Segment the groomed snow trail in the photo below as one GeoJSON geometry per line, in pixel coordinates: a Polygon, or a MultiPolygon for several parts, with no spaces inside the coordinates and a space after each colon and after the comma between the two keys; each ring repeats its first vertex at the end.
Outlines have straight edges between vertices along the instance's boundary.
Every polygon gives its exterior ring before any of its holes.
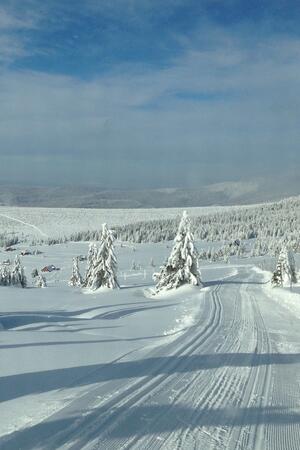
{"type": "Polygon", "coordinates": [[[293,317],[291,312],[269,298],[264,292],[265,287],[260,275],[249,266],[239,267],[237,275],[218,283],[212,283],[203,296],[195,293],[204,304],[199,313],[196,323],[171,342],[148,351],[142,350],[128,354],[89,375],[90,390],[47,420],[24,432],[16,433],[3,440],[1,449],[88,449],[119,450],[167,449],[171,450],[210,449],[297,450],[300,446],[300,333],[299,320],[293,317]]]}
{"type": "Polygon", "coordinates": [[[42,236],[46,238],[50,237],[45,233],[38,227],[32,224],[21,220],[10,216],[2,213],[0,213],[0,216],[12,221],[14,221],[21,224],[29,227],[35,230],[42,236]]]}

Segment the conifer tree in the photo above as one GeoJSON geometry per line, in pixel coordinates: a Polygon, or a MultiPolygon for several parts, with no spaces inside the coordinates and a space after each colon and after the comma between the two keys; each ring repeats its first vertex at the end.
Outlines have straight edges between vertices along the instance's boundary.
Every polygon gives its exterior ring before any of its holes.
{"type": "Polygon", "coordinates": [[[39,274],[37,268],[33,269],[33,270],[31,274],[32,278],[36,278],[38,275],[39,274]]]}
{"type": "Polygon", "coordinates": [[[11,285],[11,273],[10,269],[5,266],[0,266],[0,286],[7,286],[11,285]]]}
{"type": "Polygon", "coordinates": [[[46,288],[47,286],[47,284],[45,276],[40,273],[39,273],[37,277],[36,278],[36,287],[41,288],[46,288]]]}
{"type": "Polygon", "coordinates": [[[27,280],[25,274],[23,265],[21,263],[20,257],[17,255],[15,259],[13,267],[11,273],[11,283],[12,285],[17,286],[24,288],[27,286],[27,280]]]}
{"type": "Polygon", "coordinates": [[[273,274],[271,282],[274,287],[282,286],[285,284],[292,284],[297,283],[297,277],[296,273],[295,262],[293,254],[291,250],[287,250],[286,246],[283,246],[278,258],[276,269],[273,274]]]}
{"type": "Polygon", "coordinates": [[[79,270],[79,259],[80,258],[76,257],[72,259],[74,260],[73,261],[72,274],[68,284],[71,286],[75,287],[79,287],[82,286],[82,277],[79,270]]]}
{"type": "Polygon", "coordinates": [[[289,280],[291,284],[296,284],[298,280],[297,279],[296,268],[295,261],[293,253],[291,249],[289,249],[287,253],[288,270],[288,274],[289,280]]]}
{"type": "Polygon", "coordinates": [[[283,279],[282,264],[280,258],[279,258],[276,265],[276,268],[273,274],[271,281],[272,286],[275,287],[279,287],[283,285],[283,279]]]}
{"type": "Polygon", "coordinates": [[[94,243],[90,243],[87,258],[87,266],[85,276],[83,282],[83,287],[90,287],[91,283],[91,279],[94,265],[96,259],[97,249],[96,244],[94,243]]]}
{"type": "Polygon", "coordinates": [[[198,265],[198,253],[194,244],[194,239],[191,230],[191,222],[186,212],[184,210],[174,242],[174,246],[168,259],[164,266],[162,266],[160,272],[153,275],[153,277],[156,282],[156,291],[158,292],[164,289],[173,289],[185,284],[190,284],[198,286],[202,286],[200,273],[198,265]]]}
{"type": "Polygon", "coordinates": [[[99,249],[97,251],[94,256],[94,260],[92,266],[92,270],[91,275],[88,281],[87,286],[93,290],[95,290],[101,287],[107,287],[113,289],[119,287],[116,274],[117,270],[117,264],[113,243],[115,239],[112,230],[108,229],[106,224],[103,224],[102,228],[102,232],[99,249]]]}

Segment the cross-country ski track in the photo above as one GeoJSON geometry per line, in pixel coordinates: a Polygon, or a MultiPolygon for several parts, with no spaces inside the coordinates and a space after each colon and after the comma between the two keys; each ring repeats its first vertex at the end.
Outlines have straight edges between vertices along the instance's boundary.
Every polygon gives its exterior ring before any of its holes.
{"type": "Polygon", "coordinates": [[[0,213],[0,217],[19,223],[26,226],[27,227],[31,228],[36,231],[42,236],[45,238],[48,238],[48,235],[45,233],[38,227],[32,224],[21,220],[10,216],[6,214],[0,213]]]}
{"type": "MultiPolygon", "coordinates": [[[[5,436],[0,441],[0,449],[70,449],[74,450],[89,449],[118,450],[133,449],[206,450],[211,449],[298,450],[300,446],[300,332],[299,321],[292,313],[265,293],[266,286],[263,275],[249,265],[237,267],[237,274],[221,281],[209,281],[204,291],[193,288],[177,292],[171,301],[179,301],[181,296],[194,296],[202,303],[197,313],[194,323],[168,340],[156,345],[136,347],[105,364],[94,366],[72,382],[71,386],[52,383],[54,388],[85,386],[84,390],[67,405],[43,421],[5,436]]],[[[126,311],[135,315],[136,306],[128,304],[126,311]]],[[[66,380],[70,369],[65,369],[66,380]]]]}

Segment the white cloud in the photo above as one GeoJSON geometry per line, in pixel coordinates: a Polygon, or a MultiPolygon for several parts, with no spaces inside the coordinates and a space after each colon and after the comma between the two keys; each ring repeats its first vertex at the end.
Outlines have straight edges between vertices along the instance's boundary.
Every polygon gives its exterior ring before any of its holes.
{"type": "Polygon", "coordinates": [[[2,35],[0,33],[0,64],[3,63],[9,63],[14,60],[21,57],[26,56],[27,52],[25,48],[20,39],[14,36],[2,35]]]}
{"type": "Polygon", "coordinates": [[[18,17],[18,15],[12,13],[0,6],[0,30],[13,30],[28,29],[32,29],[36,27],[36,20],[37,18],[35,14],[31,13],[26,15],[27,16],[22,15],[22,17],[18,17]]]}
{"type": "MultiPolygon", "coordinates": [[[[2,144],[0,154],[29,155],[61,154],[65,160],[70,155],[76,155],[79,161],[88,158],[101,166],[108,158],[121,160],[125,170],[137,161],[154,161],[157,157],[164,168],[170,158],[175,165],[185,160],[193,164],[195,173],[201,175],[201,167],[213,171],[215,162],[231,166],[231,171],[244,171],[253,165],[261,165],[263,154],[271,166],[277,164],[282,152],[285,156],[286,165],[297,158],[300,134],[297,119],[300,106],[300,64],[299,59],[300,39],[271,37],[249,45],[217,29],[212,34],[213,45],[201,46],[186,40],[186,51],[164,69],[152,69],[134,66],[123,66],[111,73],[97,77],[90,81],[79,80],[73,77],[44,74],[26,71],[17,73],[7,70],[0,75],[0,138],[2,144]]],[[[16,53],[23,50],[16,45],[16,53]]]]}
{"type": "Polygon", "coordinates": [[[37,29],[40,18],[40,15],[36,9],[23,11],[18,11],[18,8],[6,9],[4,7],[0,7],[0,64],[8,65],[10,63],[31,53],[28,44],[29,40],[25,33],[37,29]]]}

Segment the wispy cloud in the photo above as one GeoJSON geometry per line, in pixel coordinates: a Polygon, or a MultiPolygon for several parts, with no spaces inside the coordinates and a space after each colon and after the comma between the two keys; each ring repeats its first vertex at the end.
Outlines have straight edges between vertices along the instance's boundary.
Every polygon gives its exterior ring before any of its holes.
{"type": "Polygon", "coordinates": [[[286,167],[300,162],[298,148],[300,134],[297,119],[300,106],[300,38],[294,33],[269,32],[264,35],[247,32],[250,24],[227,27],[214,21],[206,15],[201,16],[191,32],[185,33],[183,24],[169,26],[168,37],[149,33],[147,51],[161,39],[161,45],[167,48],[172,35],[172,45],[176,40],[178,48],[168,51],[165,60],[159,51],[150,65],[144,59],[120,56],[123,44],[126,51],[136,49],[134,41],[122,41],[123,31],[115,28],[119,16],[123,14],[147,33],[154,23],[160,23],[155,14],[160,14],[161,20],[171,20],[171,4],[184,7],[184,1],[166,2],[161,7],[164,11],[158,11],[161,2],[152,1],[130,2],[121,1],[86,2],[84,13],[90,15],[93,10],[91,29],[82,29],[83,12],[68,18],[68,2],[49,2],[49,6],[32,17],[28,15],[23,26],[19,23],[20,17],[10,11],[0,17],[0,59],[7,63],[0,76],[0,133],[2,146],[0,152],[0,176],[6,172],[9,162],[15,167],[18,160],[30,179],[35,170],[48,179],[50,175],[64,181],[64,169],[71,179],[81,177],[81,182],[92,181],[113,185],[127,185],[134,180],[134,171],[139,170],[139,182],[167,185],[190,185],[212,180],[235,179],[260,172],[266,167],[277,172],[281,169],[283,152],[286,167]],[[88,76],[82,76],[82,71],[76,68],[88,58],[81,53],[89,50],[90,34],[95,32],[95,55],[104,54],[109,65],[105,70],[96,63],[88,67],[88,76]],[[19,65],[17,69],[9,65],[8,61],[17,61],[44,49],[46,62],[37,70],[36,63],[19,65]],[[45,38],[39,37],[39,27],[46,26],[56,35],[47,47],[45,38]],[[106,18],[110,26],[104,32],[97,35],[95,23],[105,27],[99,16],[106,18]],[[47,52],[57,52],[57,60],[47,59],[47,52]],[[109,49],[119,47],[113,58],[109,59],[109,49]],[[59,24],[55,19],[62,15],[59,24]]]}
{"type": "Polygon", "coordinates": [[[18,16],[16,9],[13,14],[7,9],[0,7],[0,31],[7,30],[15,30],[32,29],[36,27],[36,17],[35,13],[26,14],[25,18],[23,14],[18,16]]]}
{"type": "Polygon", "coordinates": [[[0,64],[4,64],[6,65],[31,54],[30,45],[30,32],[37,29],[39,20],[39,16],[37,11],[18,11],[18,8],[10,7],[4,8],[3,5],[0,9],[0,64]]]}

